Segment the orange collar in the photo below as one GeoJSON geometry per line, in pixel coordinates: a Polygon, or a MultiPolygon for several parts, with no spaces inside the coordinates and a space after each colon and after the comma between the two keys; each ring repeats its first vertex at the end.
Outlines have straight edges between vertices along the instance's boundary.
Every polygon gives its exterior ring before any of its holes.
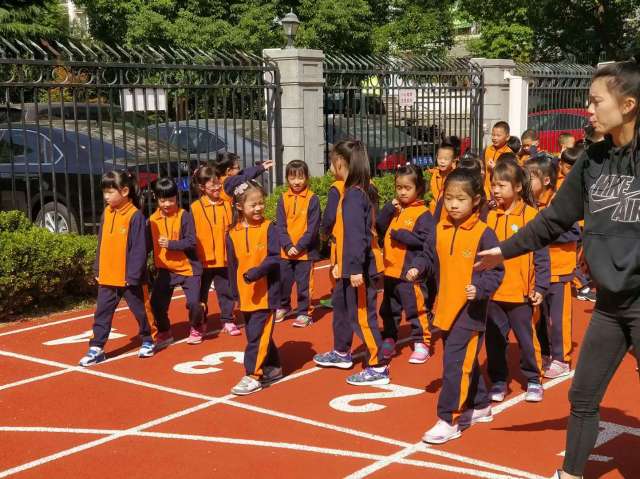
{"type": "MultiPolygon", "coordinates": [[[[516,204],[512,210],[509,214],[511,216],[516,216],[521,215],[526,207],[526,203],[521,199],[520,199],[516,201],[516,204]]],[[[501,215],[507,215],[506,211],[501,208],[497,208],[496,210],[496,214],[500,216],[501,215]]]]}
{"type": "Polygon", "coordinates": [[[178,208],[174,215],[164,216],[159,207],[156,210],[151,216],[152,219],[167,218],[174,218],[178,216],[180,212],[181,208],[178,208]]]}
{"type": "MultiPolygon", "coordinates": [[[[467,230],[470,230],[480,221],[479,214],[480,213],[474,212],[461,224],[457,227],[467,230]]],[[[455,227],[455,226],[450,216],[447,214],[445,219],[441,220],[443,227],[455,227]]]]}
{"type": "Polygon", "coordinates": [[[293,197],[298,196],[304,198],[307,196],[309,191],[308,187],[305,187],[302,191],[298,193],[294,193],[291,189],[291,188],[288,189],[285,194],[290,197],[293,197]]]}
{"type": "Polygon", "coordinates": [[[205,195],[203,195],[199,199],[203,207],[210,207],[222,205],[224,204],[224,202],[221,198],[215,201],[212,200],[205,195]]]}
{"type": "Polygon", "coordinates": [[[110,212],[112,213],[124,215],[128,213],[132,207],[134,207],[133,203],[130,199],[125,204],[116,209],[109,206],[110,212]]]}
{"type": "Polygon", "coordinates": [[[537,202],[540,207],[544,207],[548,206],[552,199],[554,195],[554,191],[551,189],[546,189],[542,194],[540,198],[537,202]]]}
{"type": "Polygon", "coordinates": [[[266,220],[267,219],[263,219],[259,224],[255,225],[248,224],[248,222],[245,226],[244,222],[239,222],[232,228],[238,231],[240,231],[244,229],[253,228],[258,228],[262,226],[266,220]]]}
{"type": "Polygon", "coordinates": [[[407,209],[413,207],[417,207],[426,205],[424,200],[417,200],[413,202],[405,207],[403,207],[403,209],[407,209]]]}

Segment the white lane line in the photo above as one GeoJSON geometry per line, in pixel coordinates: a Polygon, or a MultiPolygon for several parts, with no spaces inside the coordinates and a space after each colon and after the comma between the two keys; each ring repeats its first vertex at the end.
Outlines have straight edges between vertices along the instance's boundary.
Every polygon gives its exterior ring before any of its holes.
{"type": "Polygon", "coordinates": [[[361,479],[389,465],[407,457],[413,454],[417,449],[417,445],[411,445],[391,455],[385,457],[345,477],[344,479],[361,479]]]}
{"type": "Polygon", "coordinates": [[[22,385],[31,383],[65,374],[70,371],[67,369],[63,369],[33,377],[10,383],[0,386],[0,391],[5,390],[22,385]]]}
{"type": "MultiPolygon", "coordinates": [[[[506,410],[524,401],[526,393],[522,393],[512,398],[507,401],[501,403],[496,406],[492,406],[492,413],[494,416],[501,413],[506,410]]],[[[543,384],[543,389],[547,390],[572,378],[573,378],[575,372],[572,370],[568,375],[551,380],[543,384]]]]}

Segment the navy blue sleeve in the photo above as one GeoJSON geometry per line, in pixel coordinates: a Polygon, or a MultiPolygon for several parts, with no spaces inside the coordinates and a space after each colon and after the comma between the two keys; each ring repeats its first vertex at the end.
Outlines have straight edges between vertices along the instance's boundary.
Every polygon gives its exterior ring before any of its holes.
{"type": "Polygon", "coordinates": [[[442,215],[444,206],[444,195],[439,199],[437,201],[435,207],[433,216],[437,219],[440,219],[442,215]]]}
{"type": "Polygon", "coordinates": [[[268,249],[267,257],[263,260],[261,264],[245,272],[244,277],[245,281],[250,282],[254,282],[266,275],[273,269],[280,267],[280,244],[275,226],[271,223],[268,228],[267,239],[267,251],[268,249]]]}
{"type": "MultiPolygon", "coordinates": [[[[499,287],[504,277],[504,265],[502,264],[493,269],[480,272],[474,271],[472,275],[472,284],[477,288],[476,300],[483,300],[490,299],[491,297],[499,287]]],[[[479,242],[478,251],[483,251],[498,246],[499,242],[495,233],[492,229],[487,227],[484,232],[479,242]]],[[[480,257],[476,257],[477,262],[480,257]]]]}
{"type": "Polygon", "coordinates": [[[238,264],[233,243],[229,234],[227,234],[226,239],[227,260],[228,266],[228,274],[231,292],[233,297],[236,302],[239,298],[239,295],[237,285],[237,278],[238,264]]]}
{"type": "Polygon", "coordinates": [[[340,199],[340,195],[336,187],[331,187],[328,192],[327,199],[327,203],[322,219],[321,229],[321,233],[325,236],[330,236],[332,232],[336,219],[337,209],[340,199]]]}
{"type": "Polygon", "coordinates": [[[534,287],[536,291],[545,294],[549,288],[551,275],[549,249],[546,247],[533,252],[535,276],[535,283],[534,287]]]}
{"type": "Polygon", "coordinates": [[[280,243],[285,251],[288,251],[293,245],[292,241],[288,233],[287,226],[286,214],[284,208],[284,202],[282,196],[278,200],[277,204],[276,213],[276,221],[279,238],[280,243]]]}
{"type": "Polygon", "coordinates": [[[397,210],[393,204],[389,201],[376,216],[376,229],[379,237],[384,238],[391,222],[397,210]]]}
{"type": "Polygon", "coordinates": [[[264,173],[265,169],[262,165],[259,165],[246,168],[241,171],[236,175],[228,177],[226,179],[223,186],[225,191],[229,196],[233,196],[233,193],[236,187],[245,182],[254,179],[264,173]]]}
{"type": "Polygon", "coordinates": [[[98,239],[96,255],[93,267],[94,274],[94,278],[99,276],[99,264],[101,245],[101,241],[104,219],[104,214],[103,212],[100,224],[98,230],[98,239]]]}
{"type": "Polygon", "coordinates": [[[320,217],[320,204],[317,195],[313,195],[310,201],[307,213],[307,228],[305,232],[299,240],[296,246],[299,252],[307,251],[314,243],[318,235],[319,227],[321,218],[320,217]]]}
{"type": "Polygon", "coordinates": [[[368,199],[365,193],[359,189],[355,188],[349,188],[345,193],[342,205],[344,229],[343,234],[343,240],[344,246],[342,256],[343,267],[342,272],[343,277],[348,277],[352,275],[363,274],[366,254],[370,247],[370,239],[367,229],[367,216],[370,212],[371,207],[368,199]]]}
{"type": "Polygon", "coordinates": [[[564,244],[569,243],[576,242],[580,240],[581,236],[580,228],[578,223],[575,223],[569,230],[559,236],[553,243],[560,243],[564,244]]]}
{"type": "Polygon", "coordinates": [[[405,229],[392,230],[390,234],[392,239],[401,243],[412,250],[421,250],[427,237],[428,231],[434,231],[435,225],[431,212],[424,212],[418,219],[412,231],[405,229]]]}
{"type": "Polygon", "coordinates": [[[168,243],[168,250],[177,251],[184,251],[196,248],[195,223],[193,217],[190,212],[184,211],[181,218],[180,233],[180,240],[170,240],[168,243]]]}
{"type": "Polygon", "coordinates": [[[435,222],[430,212],[424,212],[418,219],[414,228],[414,233],[418,235],[421,239],[420,250],[412,267],[418,268],[420,276],[433,276],[435,269],[435,222]]]}
{"type": "Polygon", "coordinates": [[[136,285],[140,284],[146,272],[147,260],[146,220],[142,212],[138,211],[132,216],[130,223],[127,246],[126,265],[126,282],[131,285],[136,285]]]}

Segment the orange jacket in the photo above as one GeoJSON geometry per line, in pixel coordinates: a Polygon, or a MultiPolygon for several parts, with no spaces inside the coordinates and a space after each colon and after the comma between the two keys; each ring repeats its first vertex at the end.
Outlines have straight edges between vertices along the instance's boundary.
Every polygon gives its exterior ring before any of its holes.
{"type": "Polygon", "coordinates": [[[429,206],[429,210],[432,215],[434,214],[437,202],[441,197],[443,193],[445,179],[446,181],[447,174],[443,174],[438,168],[433,168],[429,170],[431,175],[430,180],[430,191],[432,192],[433,198],[429,206]]]}
{"type": "Polygon", "coordinates": [[[195,251],[196,244],[194,223],[192,215],[179,207],[177,212],[170,216],[164,216],[158,208],[149,219],[149,226],[153,248],[155,267],[161,269],[166,269],[175,274],[186,276],[201,275],[201,267],[195,251]],[[158,240],[162,235],[170,240],[167,248],[159,247],[158,240]]]}
{"type": "Polygon", "coordinates": [[[282,193],[277,205],[277,227],[281,248],[281,257],[287,259],[301,260],[318,259],[318,248],[320,217],[320,203],[317,196],[307,188],[297,194],[289,190],[282,193]],[[294,245],[300,254],[296,256],[289,256],[287,252],[294,245]]]}
{"type": "Polygon", "coordinates": [[[491,144],[484,150],[485,178],[485,192],[488,200],[492,197],[491,190],[492,170],[489,169],[489,161],[493,161],[494,166],[500,156],[504,153],[511,153],[513,152],[510,147],[506,144],[501,147],[497,149],[491,144]]]}
{"type": "Polygon", "coordinates": [[[191,204],[190,211],[194,219],[196,235],[196,249],[198,257],[204,268],[218,268],[227,266],[226,255],[226,235],[232,222],[232,212],[231,205],[222,199],[213,203],[207,196],[203,196],[191,204]]]}

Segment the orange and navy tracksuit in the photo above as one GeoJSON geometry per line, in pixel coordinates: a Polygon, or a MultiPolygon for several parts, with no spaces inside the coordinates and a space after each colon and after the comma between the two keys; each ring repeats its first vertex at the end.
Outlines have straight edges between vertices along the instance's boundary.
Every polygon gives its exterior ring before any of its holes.
{"type": "Polygon", "coordinates": [[[175,286],[180,285],[185,295],[191,328],[201,327],[203,319],[203,311],[200,301],[200,283],[202,271],[202,266],[197,257],[194,220],[190,212],[179,208],[174,214],[165,217],[159,208],[149,217],[149,236],[151,240],[157,276],[154,282],[151,298],[151,305],[159,332],[170,331],[170,322],[168,316],[168,311],[175,286]],[[161,236],[169,238],[168,248],[161,248],[157,242],[161,236]]]}
{"type": "Polygon", "coordinates": [[[372,367],[384,365],[385,361],[382,352],[382,338],[378,327],[376,307],[377,290],[374,279],[383,271],[383,260],[375,229],[375,215],[374,208],[366,192],[357,187],[351,187],[346,189],[338,205],[333,233],[335,238],[335,262],[339,277],[336,281],[332,296],[333,316],[334,350],[341,353],[350,353],[354,331],[363,341],[367,350],[367,364],[372,367]],[[364,284],[356,288],[351,285],[350,276],[363,274],[364,284]]]}
{"type": "MultiPolygon", "coordinates": [[[[549,287],[549,253],[547,247],[532,253],[504,261],[505,274],[502,283],[491,299],[489,307],[486,335],[487,369],[492,382],[507,382],[508,376],[507,351],[510,329],[514,332],[520,348],[520,367],[528,382],[540,384],[542,376],[542,361],[540,345],[536,333],[536,326],[539,320],[539,309],[533,307],[530,303],[529,295],[535,291],[545,295],[549,287]]],[[[494,231],[499,241],[504,241],[514,235],[537,215],[538,210],[519,199],[509,214],[499,208],[490,212],[487,223],[494,231]]]]}
{"type": "Polygon", "coordinates": [[[435,213],[436,206],[438,202],[442,197],[444,192],[444,185],[448,172],[444,173],[438,168],[433,168],[429,170],[430,176],[430,190],[432,194],[432,199],[429,206],[429,210],[432,215],[435,213]]]}
{"type": "Polygon", "coordinates": [[[384,294],[380,312],[384,324],[383,339],[390,338],[397,342],[398,336],[398,327],[404,310],[407,321],[411,324],[413,342],[423,343],[429,348],[431,341],[431,335],[428,317],[428,305],[430,293],[425,283],[425,278],[433,275],[434,254],[433,249],[433,241],[435,230],[435,222],[423,200],[418,200],[399,211],[392,203],[387,203],[376,219],[378,234],[384,238],[384,294]],[[407,270],[417,268],[420,274],[417,280],[412,282],[406,279],[407,270]],[[425,245],[431,245],[425,249],[425,245]]]}
{"type": "Polygon", "coordinates": [[[281,249],[280,271],[282,288],[281,309],[290,310],[291,306],[291,292],[295,281],[297,290],[298,302],[296,314],[310,316],[312,312],[311,300],[313,292],[313,262],[318,259],[320,215],[320,203],[317,196],[307,188],[296,194],[290,189],[282,194],[277,203],[277,228],[281,249]],[[289,256],[288,251],[292,246],[296,248],[299,254],[295,256],[289,256]]]}
{"type": "Polygon", "coordinates": [[[482,272],[473,271],[473,265],[477,260],[477,252],[498,246],[496,235],[485,223],[480,221],[477,214],[473,214],[461,224],[456,226],[448,215],[437,224],[435,238],[437,266],[436,273],[440,287],[435,306],[434,326],[442,330],[444,339],[443,376],[443,385],[439,396],[437,410],[439,418],[451,424],[457,421],[461,412],[467,408],[476,409],[487,407],[490,403],[485,383],[479,368],[478,355],[481,348],[485,329],[489,299],[498,288],[504,275],[504,270],[501,265],[494,269],[482,272]],[[465,289],[467,285],[474,285],[477,291],[475,300],[467,301],[465,289]]]}
{"type": "Polygon", "coordinates": [[[213,201],[206,196],[202,196],[191,204],[190,211],[193,217],[195,225],[197,256],[203,267],[199,297],[201,302],[205,307],[205,311],[209,311],[207,306],[209,290],[213,281],[221,313],[220,318],[222,323],[232,322],[234,302],[229,282],[226,252],[226,236],[232,222],[232,205],[223,200],[213,201]]]}
{"type": "MultiPolygon", "coordinates": [[[[549,246],[549,252],[551,263],[551,283],[542,306],[542,320],[538,330],[543,355],[550,356],[555,360],[567,363],[571,362],[572,340],[572,301],[571,286],[577,262],[577,245],[580,238],[580,231],[577,222],[571,229],[560,236],[554,243],[549,246]]],[[[546,207],[550,204],[554,194],[552,190],[546,190],[538,202],[540,210],[546,207]]]]}
{"type": "Polygon", "coordinates": [[[98,232],[98,246],[94,268],[94,272],[99,284],[96,311],[94,316],[93,333],[89,346],[104,347],[111,331],[113,316],[120,300],[123,296],[139,324],[139,333],[143,341],[151,341],[150,312],[144,306],[148,302],[147,271],[146,264],[147,260],[146,221],[142,213],[129,201],[116,210],[109,206],[105,208],[98,232]]]}
{"type": "Polygon", "coordinates": [[[219,179],[223,187],[220,193],[221,199],[233,207],[233,197],[235,188],[245,182],[256,178],[266,171],[263,165],[257,165],[255,166],[248,167],[240,171],[237,175],[229,176],[224,176],[219,179]]]}
{"type": "Polygon", "coordinates": [[[235,298],[239,301],[239,308],[244,317],[247,342],[244,357],[244,364],[247,375],[259,380],[262,376],[264,367],[281,367],[277,348],[272,337],[276,311],[280,305],[279,259],[280,253],[280,245],[276,228],[270,221],[265,220],[258,225],[244,225],[241,221],[232,227],[227,236],[227,253],[230,284],[235,298]]]}
{"type": "Polygon", "coordinates": [[[494,147],[491,143],[484,151],[485,179],[484,188],[487,199],[488,200],[492,198],[491,184],[493,173],[492,169],[489,169],[489,162],[491,161],[495,164],[500,156],[504,153],[513,153],[510,147],[506,144],[505,144],[499,148],[494,147]]]}

